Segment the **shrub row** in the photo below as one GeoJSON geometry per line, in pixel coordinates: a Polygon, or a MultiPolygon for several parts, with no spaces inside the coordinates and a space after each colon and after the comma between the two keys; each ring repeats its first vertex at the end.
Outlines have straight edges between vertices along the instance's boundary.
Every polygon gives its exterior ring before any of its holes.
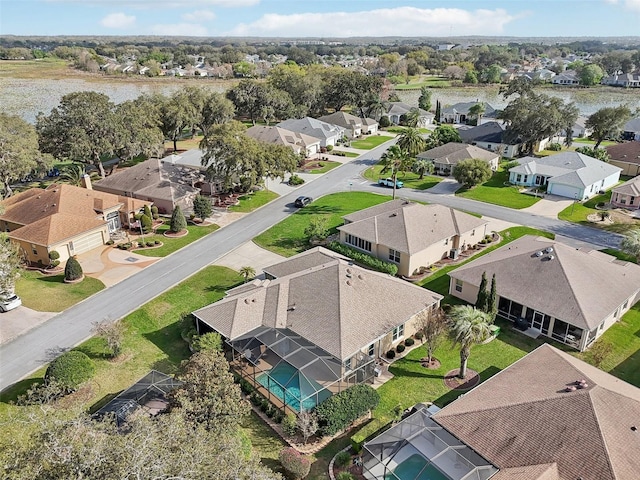
{"type": "Polygon", "coordinates": [[[397,265],[379,259],[350,247],[334,241],[329,244],[328,248],[336,252],[349,257],[359,264],[368,268],[395,276],[398,271],[397,265]]]}
{"type": "Polygon", "coordinates": [[[270,418],[276,422],[281,423],[284,417],[283,413],[277,408],[266,398],[262,395],[256,391],[250,394],[249,399],[253,405],[257,407],[270,418]]]}
{"type": "Polygon", "coordinates": [[[316,407],[316,412],[321,434],[326,435],[333,435],[347,428],[350,424],[376,407],[379,402],[379,394],[367,384],[360,384],[352,387],[331,397],[316,407]]]}

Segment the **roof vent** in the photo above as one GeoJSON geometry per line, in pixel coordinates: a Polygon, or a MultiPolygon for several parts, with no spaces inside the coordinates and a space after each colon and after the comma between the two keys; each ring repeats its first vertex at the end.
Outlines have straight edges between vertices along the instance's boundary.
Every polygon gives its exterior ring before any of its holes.
{"type": "Polygon", "coordinates": [[[548,261],[554,260],[555,256],[553,255],[548,255],[547,259],[550,260],[548,261]]]}
{"type": "Polygon", "coordinates": [[[548,254],[553,253],[554,250],[553,247],[550,246],[545,249],[545,252],[548,254]]]}
{"type": "Polygon", "coordinates": [[[634,433],[635,432],[638,430],[636,426],[632,426],[631,429],[634,433]]]}
{"type": "Polygon", "coordinates": [[[352,282],[349,280],[347,280],[346,283],[348,286],[352,286],[352,282]]]}
{"type": "Polygon", "coordinates": [[[249,298],[245,298],[244,300],[245,304],[249,304],[250,303],[250,299],[249,298]]]}
{"type": "Polygon", "coordinates": [[[567,386],[565,390],[567,391],[565,392],[571,392],[576,390],[576,386],[572,386],[574,385],[570,386],[567,386]]]}
{"type": "Polygon", "coordinates": [[[391,215],[390,213],[390,218],[396,217],[397,215],[397,213],[392,213],[391,215]]]}
{"type": "Polygon", "coordinates": [[[535,254],[536,257],[541,257],[543,254],[543,252],[541,251],[537,251],[535,254]]]}
{"type": "Polygon", "coordinates": [[[287,312],[288,311],[290,312],[295,310],[296,308],[295,304],[290,306],[287,308],[287,312]]]}
{"type": "MultiPolygon", "coordinates": [[[[347,274],[351,274],[352,273],[352,269],[348,268],[347,267],[346,272],[347,274]]],[[[351,263],[350,265],[352,265],[351,263]]]]}
{"type": "Polygon", "coordinates": [[[364,278],[362,274],[359,274],[358,277],[358,279],[363,280],[364,280],[364,278]]]}

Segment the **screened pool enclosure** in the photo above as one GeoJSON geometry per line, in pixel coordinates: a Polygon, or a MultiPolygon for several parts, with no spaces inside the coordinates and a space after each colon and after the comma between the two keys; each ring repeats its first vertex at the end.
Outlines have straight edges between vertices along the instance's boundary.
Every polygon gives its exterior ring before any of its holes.
{"type": "Polygon", "coordinates": [[[422,404],[415,412],[385,432],[364,444],[362,456],[363,464],[363,474],[367,479],[402,480],[487,480],[499,471],[498,469],[434,421],[426,407],[422,404]]]}
{"type": "Polygon", "coordinates": [[[344,362],[288,329],[279,329],[261,326],[248,333],[227,343],[232,347],[233,358],[231,363],[235,370],[254,385],[258,390],[276,406],[284,411],[291,411],[298,413],[302,410],[310,410],[332,395],[358,383],[373,382],[375,362],[372,356],[361,353],[344,362]]]}

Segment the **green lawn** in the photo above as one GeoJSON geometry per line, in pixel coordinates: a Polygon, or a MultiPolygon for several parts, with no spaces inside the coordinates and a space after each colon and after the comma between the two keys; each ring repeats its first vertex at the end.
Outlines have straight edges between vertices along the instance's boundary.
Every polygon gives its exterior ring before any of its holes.
{"type": "Polygon", "coordinates": [[[370,135],[360,139],[351,141],[350,146],[357,149],[369,150],[374,148],[380,145],[393,139],[394,138],[384,135],[370,135]]]}
{"type": "MultiPolygon", "coordinates": [[[[322,167],[306,171],[307,173],[316,174],[322,174],[327,172],[337,167],[342,164],[340,162],[332,161],[323,161],[319,163],[322,167]]],[[[358,156],[357,154],[353,154],[353,155],[358,156]]],[[[351,152],[346,152],[349,153],[351,152]]],[[[347,156],[349,155],[344,155],[347,156]]]]}
{"type": "Polygon", "coordinates": [[[327,217],[329,229],[334,232],[336,227],[343,223],[341,216],[390,200],[389,196],[380,195],[362,192],[344,192],[321,197],[253,239],[255,243],[266,249],[287,257],[292,256],[309,248],[310,246],[303,232],[313,217],[327,217]]]}
{"type": "Polygon", "coordinates": [[[559,219],[575,223],[590,225],[593,225],[587,219],[588,215],[599,212],[595,209],[595,205],[599,203],[607,203],[610,199],[610,193],[606,193],[601,195],[598,195],[584,202],[575,202],[571,205],[563,210],[558,215],[559,219]]]}
{"type": "Polygon", "coordinates": [[[244,195],[239,198],[240,204],[229,207],[229,211],[246,213],[251,212],[279,197],[277,193],[267,190],[261,190],[256,192],[244,195]]]}
{"type": "Polygon", "coordinates": [[[419,89],[423,86],[434,88],[443,88],[451,86],[451,81],[447,77],[437,76],[420,76],[420,77],[410,80],[408,84],[407,83],[397,84],[394,87],[395,90],[412,90],[419,89]]]}
{"type": "Polygon", "coordinates": [[[336,149],[332,150],[332,154],[335,154],[339,152],[341,157],[342,156],[348,158],[355,158],[360,156],[360,154],[353,152],[344,151],[340,150],[334,150],[336,149]]]}
{"type": "Polygon", "coordinates": [[[82,282],[73,284],[64,284],[64,274],[52,275],[44,275],[35,271],[23,271],[16,284],[16,293],[21,297],[23,305],[36,311],[53,312],[60,312],[72,306],[105,288],[104,284],[97,279],[86,276],[82,282]]]}
{"type": "MultiPolygon", "coordinates": [[[[424,178],[420,179],[420,175],[412,172],[400,172],[396,178],[404,183],[404,188],[411,188],[421,190],[426,190],[438,184],[443,179],[440,177],[425,175],[424,178]]],[[[383,165],[378,164],[367,169],[364,173],[364,177],[373,182],[377,182],[379,178],[383,177],[382,173],[383,165]]]]}
{"type": "Polygon", "coordinates": [[[280,437],[276,435],[272,429],[255,413],[251,411],[251,414],[244,418],[241,426],[241,430],[251,442],[252,447],[260,458],[263,464],[275,471],[283,473],[279,460],[279,454],[282,449],[288,446],[280,437]]]}
{"type": "Polygon", "coordinates": [[[189,232],[186,236],[178,238],[168,238],[163,235],[169,228],[169,224],[165,223],[156,230],[157,234],[144,235],[144,242],[153,242],[157,239],[164,244],[160,248],[136,249],[135,253],[151,257],[164,257],[205,236],[217,230],[219,226],[214,224],[205,226],[201,226],[189,225],[187,228],[189,232]]]}
{"type": "MultiPolygon", "coordinates": [[[[385,131],[392,133],[401,134],[405,131],[407,127],[399,126],[393,126],[385,128],[385,131]]],[[[418,128],[419,132],[423,134],[430,134],[431,130],[424,128],[418,128]]]]}
{"type": "Polygon", "coordinates": [[[509,178],[509,171],[499,171],[495,172],[490,180],[469,190],[462,188],[455,194],[463,197],[479,201],[503,206],[515,209],[523,209],[531,206],[541,199],[534,196],[520,193],[518,187],[510,185],[505,185],[509,178]]]}
{"type": "MultiPolygon", "coordinates": [[[[572,143],[577,143],[582,144],[578,146],[588,145],[586,146],[591,146],[595,145],[596,142],[587,138],[574,138],[572,143]]],[[[606,141],[606,140],[601,142],[600,146],[603,147],[615,145],[619,144],[617,143],[619,142],[611,141],[606,141]]]]}

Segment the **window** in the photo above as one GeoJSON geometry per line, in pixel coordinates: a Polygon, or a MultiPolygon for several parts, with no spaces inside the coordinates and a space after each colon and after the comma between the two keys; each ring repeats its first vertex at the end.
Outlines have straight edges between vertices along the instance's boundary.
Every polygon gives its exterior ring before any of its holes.
{"type": "Polygon", "coordinates": [[[516,182],[521,182],[522,176],[521,174],[517,174],[516,177],[516,182]]]}
{"type": "Polygon", "coordinates": [[[373,357],[375,353],[375,343],[374,345],[373,343],[369,345],[367,352],[370,357],[373,357]]]}
{"type": "Polygon", "coordinates": [[[619,311],[617,308],[614,313],[614,318],[617,318],[619,313],[619,311]]]}
{"type": "Polygon", "coordinates": [[[633,205],[635,200],[635,198],[636,197],[632,196],[630,198],[630,205],[633,205]]]}
{"type": "Polygon", "coordinates": [[[37,248],[35,244],[31,244],[32,252],[35,255],[39,254],[38,253],[37,248]]]}
{"type": "Polygon", "coordinates": [[[528,181],[528,175],[524,175],[523,182],[523,183],[527,183],[528,181]]]}
{"type": "Polygon", "coordinates": [[[403,337],[404,333],[404,324],[403,324],[394,328],[393,332],[393,336],[392,338],[394,342],[403,337]]]}
{"type": "Polygon", "coordinates": [[[389,249],[389,260],[390,260],[396,263],[400,263],[400,252],[393,249],[389,249]]]}
{"type": "Polygon", "coordinates": [[[350,358],[344,361],[344,367],[345,371],[348,371],[352,369],[351,366],[351,358],[350,358]]]}
{"type": "Polygon", "coordinates": [[[455,291],[460,292],[462,292],[463,287],[463,283],[462,280],[458,279],[455,279],[455,291]]]}
{"type": "Polygon", "coordinates": [[[350,234],[347,234],[345,239],[346,243],[362,250],[371,252],[371,242],[362,239],[357,237],[350,234]]]}
{"type": "Polygon", "coordinates": [[[623,310],[627,308],[629,301],[630,300],[626,300],[622,307],[623,310]]]}

